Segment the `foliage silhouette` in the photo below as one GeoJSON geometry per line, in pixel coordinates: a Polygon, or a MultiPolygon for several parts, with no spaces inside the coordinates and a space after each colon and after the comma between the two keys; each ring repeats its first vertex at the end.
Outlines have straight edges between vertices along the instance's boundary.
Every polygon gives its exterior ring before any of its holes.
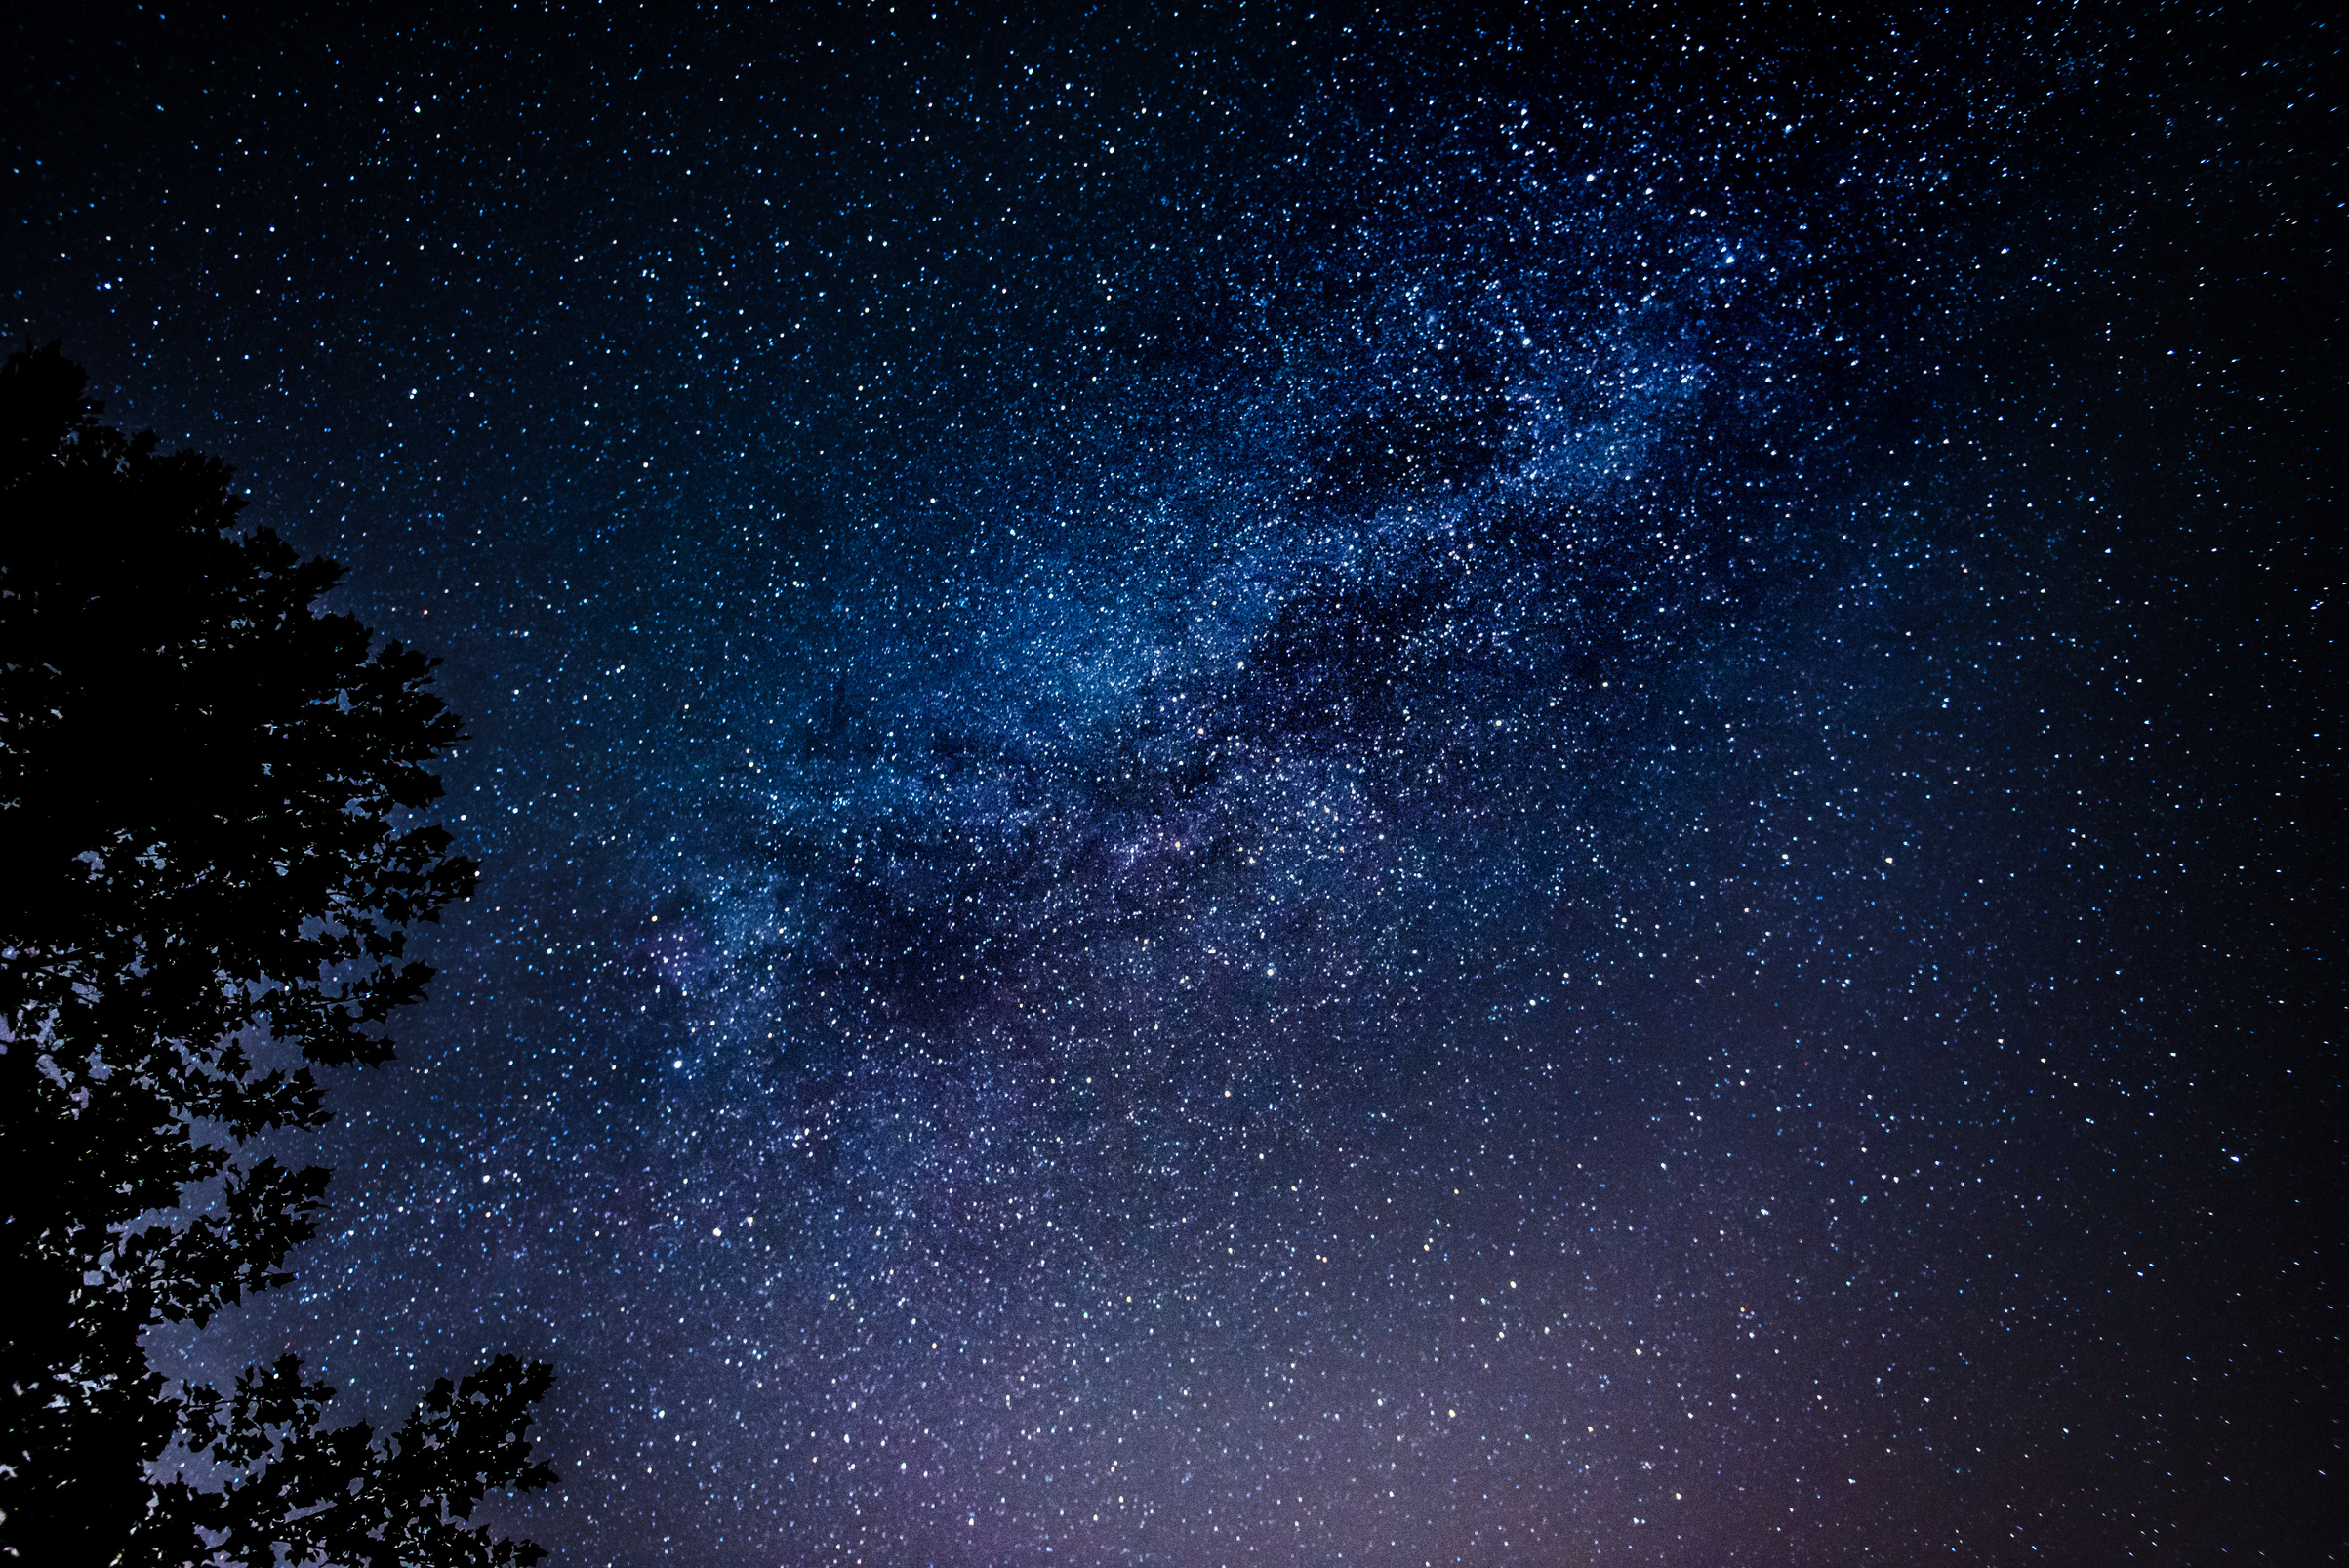
{"type": "Polygon", "coordinates": [[[380,1444],[366,1425],[319,1429],[331,1387],[303,1382],[296,1359],[244,1373],[230,1397],[204,1387],[174,1388],[148,1366],[141,1336],[160,1323],[194,1323],[287,1280],[287,1252],[315,1232],[330,1173],[287,1168],[252,1146],[271,1130],[318,1128],[331,1118],[314,1067],[389,1061],[384,1022],[423,994],[430,968],[405,956],[406,929],[472,891],[476,871],[440,826],[403,822],[442,792],[428,766],[462,738],[461,723],[427,688],[434,661],[314,607],[342,568],[299,555],[267,529],[240,534],[224,465],[101,425],[82,372],[53,343],[0,365],[0,1204],[11,1307],[0,1350],[0,1547],[31,1562],[451,1564],[532,1563],[544,1552],[466,1524],[485,1492],[551,1485],[523,1435],[552,1369],[505,1357],[456,1386],[438,1383],[400,1432],[380,1444]],[[202,1478],[155,1476],[175,1445],[202,1478]]]}

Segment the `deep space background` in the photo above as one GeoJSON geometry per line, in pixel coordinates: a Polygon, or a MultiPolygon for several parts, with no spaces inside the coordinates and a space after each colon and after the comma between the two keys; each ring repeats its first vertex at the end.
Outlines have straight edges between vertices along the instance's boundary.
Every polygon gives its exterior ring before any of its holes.
{"type": "Polygon", "coordinates": [[[443,805],[485,879],[425,946],[442,973],[390,1067],[339,1079],[334,1217],[287,1288],[159,1354],[212,1372],[296,1348],[379,1421],[494,1350],[559,1364],[539,1432],[565,1484],[501,1514],[577,1564],[2317,1562],[2340,1541],[2337,1057],[2333,544],[2340,77],[2324,7],[2022,6],[1957,13],[1211,7],[775,10],[606,5],[41,8],[9,23],[5,224],[11,336],[66,340],[116,422],[233,462],[263,522],[351,567],[338,603],[446,659],[440,688],[471,726],[443,805]]]}

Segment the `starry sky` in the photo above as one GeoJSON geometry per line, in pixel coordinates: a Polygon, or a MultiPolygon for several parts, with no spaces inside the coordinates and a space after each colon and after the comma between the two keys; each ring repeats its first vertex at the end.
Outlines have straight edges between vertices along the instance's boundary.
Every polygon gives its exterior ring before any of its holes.
{"type": "Polygon", "coordinates": [[[295,1348],[379,1420],[496,1350],[559,1364],[539,1432],[565,1484],[499,1515],[577,1564],[2207,1562],[2315,1560],[2339,1539],[2337,1259],[2320,1216],[2341,1169],[2331,924],[2332,462],[2339,78],[2319,7],[2020,7],[1801,20],[1757,4],[1683,25],[1657,11],[866,6],[804,12],[608,3],[542,8],[57,6],[11,22],[5,220],[11,334],[65,340],[118,422],[228,459],[262,521],[351,567],[339,604],[445,659],[440,688],[471,726],[443,805],[484,880],[425,945],[442,973],[390,1067],[338,1081],[333,1217],[287,1288],[157,1355],[210,1373],[295,1348]]]}

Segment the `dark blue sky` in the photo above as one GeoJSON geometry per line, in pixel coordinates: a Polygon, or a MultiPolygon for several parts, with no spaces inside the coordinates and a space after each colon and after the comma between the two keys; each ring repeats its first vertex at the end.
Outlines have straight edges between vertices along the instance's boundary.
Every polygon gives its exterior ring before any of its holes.
{"type": "Polygon", "coordinates": [[[2307,1560],[2339,1533],[2325,1201],[2340,1169],[2327,948],[2331,589],[2334,61],[2312,10],[2130,7],[1798,27],[1763,7],[1698,27],[1600,11],[1540,20],[1231,6],[951,20],[884,4],[786,22],[759,12],[603,6],[485,12],[80,10],[16,27],[7,74],[10,325],[89,364],[109,415],[235,462],[265,523],[350,565],[344,604],[431,651],[474,739],[445,776],[483,888],[427,945],[442,974],[392,1067],[340,1083],[335,1220],[282,1290],[183,1349],[207,1368],[294,1347],[374,1409],[500,1348],[559,1363],[544,1433],[566,1484],[521,1513],[563,1563],[1666,1562],[2307,1560]]]}

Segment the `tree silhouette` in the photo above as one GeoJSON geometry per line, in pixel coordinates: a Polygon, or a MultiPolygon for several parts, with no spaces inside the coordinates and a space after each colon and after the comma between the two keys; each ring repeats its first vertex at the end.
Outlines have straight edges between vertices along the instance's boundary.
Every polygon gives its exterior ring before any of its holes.
{"type": "Polygon", "coordinates": [[[531,1563],[544,1552],[466,1524],[485,1492],[551,1485],[523,1435],[552,1369],[505,1357],[456,1386],[440,1382],[399,1432],[381,1442],[366,1425],[319,1429],[331,1387],[304,1382],[296,1359],[246,1371],[231,1393],[171,1386],[148,1366],[140,1337],[162,1322],[201,1324],[247,1295],[284,1283],[288,1249],[315,1233],[329,1172],[289,1169],[252,1146],[270,1130],[318,1128],[331,1118],[314,1068],[389,1061],[385,1020],[423,994],[430,968],[405,957],[405,929],[471,891],[476,873],[441,827],[406,820],[442,792],[428,766],[461,739],[461,723],[427,688],[433,661],[313,606],[342,569],[299,555],[267,529],[240,533],[223,464],[101,425],[82,372],[53,343],[0,365],[0,1199],[9,1297],[0,1373],[0,1545],[27,1561],[92,1563],[531,1563]],[[174,1451],[201,1479],[156,1477],[174,1451]]]}

